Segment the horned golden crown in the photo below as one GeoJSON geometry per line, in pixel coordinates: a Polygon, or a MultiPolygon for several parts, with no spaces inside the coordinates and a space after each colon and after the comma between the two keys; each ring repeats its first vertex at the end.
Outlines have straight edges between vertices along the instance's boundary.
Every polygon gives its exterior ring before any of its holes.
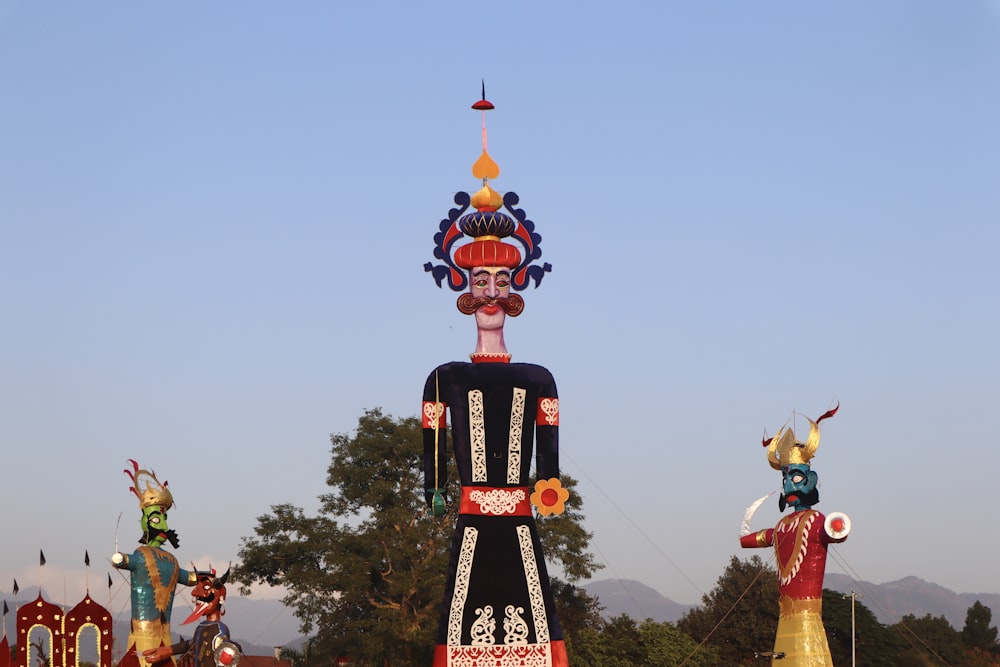
{"type": "Polygon", "coordinates": [[[134,469],[125,469],[124,473],[133,481],[130,491],[138,498],[140,510],[154,505],[159,506],[166,512],[173,504],[173,498],[166,481],[161,484],[157,478],[154,472],[139,468],[139,464],[135,460],[129,459],[134,469]]]}
{"type": "Polygon", "coordinates": [[[782,427],[772,438],[766,439],[761,443],[767,448],[767,459],[773,469],[780,470],[785,466],[793,464],[801,464],[808,465],[810,460],[814,457],[820,442],[819,422],[834,415],[839,408],[839,402],[836,407],[828,411],[814,421],[808,418],[810,429],[808,439],[804,443],[796,441],[793,429],[782,427]]]}

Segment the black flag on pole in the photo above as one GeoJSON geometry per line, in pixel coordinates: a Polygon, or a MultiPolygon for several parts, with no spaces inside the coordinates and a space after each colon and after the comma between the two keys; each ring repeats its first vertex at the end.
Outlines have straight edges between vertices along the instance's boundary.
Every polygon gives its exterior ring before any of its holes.
{"type": "Polygon", "coordinates": [[[17,582],[15,578],[14,580],[13,587],[13,595],[17,595],[19,591],[19,587],[17,582]]]}
{"type": "Polygon", "coordinates": [[[3,603],[3,616],[6,616],[9,611],[8,605],[7,604],[5,600],[3,603]]]}
{"type": "Polygon", "coordinates": [[[46,564],[46,560],[43,552],[40,548],[39,564],[40,566],[44,566],[46,564]]]}
{"type": "Polygon", "coordinates": [[[109,572],[108,575],[108,588],[111,589],[113,585],[113,581],[111,576],[109,572]]]}
{"type": "Polygon", "coordinates": [[[84,559],[85,566],[89,567],[90,565],[89,551],[85,550],[85,561],[84,559]]]}

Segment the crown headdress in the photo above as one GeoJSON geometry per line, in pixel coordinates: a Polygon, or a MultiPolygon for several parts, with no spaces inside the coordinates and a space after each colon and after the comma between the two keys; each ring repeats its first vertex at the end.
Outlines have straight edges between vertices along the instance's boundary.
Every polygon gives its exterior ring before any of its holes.
{"type": "Polygon", "coordinates": [[[525,289],[531,280],[538,286],[546,272],[551,271],[551,264],[531,265],[541,257],[541,236],[534,231],[535,225],[517,205],[520,199],[513,191],[502,195],[489,186],[489,180],[499,177],[499,167],[487,151],[485,112],[496,107],[485,98],[484,84],[482,99],[473,104],[471,108],[482,112],[482,153],[472,167],[473,176],[482,180],[482,188],[472,195],[462,191],[455,194],[454,201],[458,208],[449,209],[448,217],[442,220],[434,237],[435,246],[433,256],[444,264],[425,263],[424,270],[431,273],[439,288],[445,281],[453,291],[464,291],[468,285],[468,277],[463,270],[478,266],[502,266],[512,269],[511,287],[519,291],[525,289]],[[456,245],[459,240],[467,236],[473,239],[470,243],[456,245]],[[521,247],[502,241],[508,238],[518,243],[521,247]],[[470,205],[477,210],[467,214],[470,205]]]}
{"type": "Polygon", "coordinates": [[[173,504],[172,495],[168,488],[168,482],[160,483],[154,472],[139,468],[139,464],[135,460],[127,459],[133,466],[133,470],[125,469],[124,473],[131,479],[133,484],[129,489],[139,500],[140,509],[144,509],[150,506],[157,505],[167,511],[173,504]]]}
{"type": "Polygon", "coordinates": [[[791,428],[782,428],[772,437],[762,441],[762,445],[766,447],[768,462],[774,470],[781,470],[783,466],[794,464],[801,464],[808,465],[818,448],[820,441],[819,423],[824,419],[834,416],[839,408],[839,402],[836,407],[820,416],[817,420],[808,419],[810,426],[810,433],[805,443],[797,441],[791,428]]]}

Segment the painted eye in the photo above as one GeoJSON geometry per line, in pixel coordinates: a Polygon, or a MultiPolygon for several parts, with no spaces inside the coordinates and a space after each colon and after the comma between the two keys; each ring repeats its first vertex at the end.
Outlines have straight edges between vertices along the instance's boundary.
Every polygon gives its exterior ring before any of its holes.
{"type": "Polygon", "coordinates": [[[160,518],[155,516],[150,518],[149,522],[153,524],[159,524],[160,522],[160,518]]]}
{"type": "Polygon", "coordinates": [[[510,283],[509,281],[505,280],[498,280],[496,284],[497,287],[501,289],[509,287],[510,283]]]}

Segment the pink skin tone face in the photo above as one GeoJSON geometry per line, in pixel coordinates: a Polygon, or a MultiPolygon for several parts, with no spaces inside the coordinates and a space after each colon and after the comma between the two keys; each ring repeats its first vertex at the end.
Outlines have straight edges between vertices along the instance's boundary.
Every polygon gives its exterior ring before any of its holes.
{"type": "MultiPolygon", "coordinates": [[[[474,315],[477,326],[477,337],[476,354],[507,354],[503,330],[506,314],[501,306],[494,304],[479,306],[474,315]]],[[[510,272],[506,267],[474,267],[470,272],[470,296],[477,298],[509,298],[511,289],[510,272]]]]}
{"type": "MultiPolygon", "coordinates": [[[[509,270],[504,267],[474,267],[471,272],[471,279],[470,292],[474,297],[501,298],[509,298],[511,286],[509,270]]],[[[506,315],[503,309],[497,305],[485,305],[476,310],[475,317],[478,329],[482,331],[498,330],[503,328],[506,315]]]]}

